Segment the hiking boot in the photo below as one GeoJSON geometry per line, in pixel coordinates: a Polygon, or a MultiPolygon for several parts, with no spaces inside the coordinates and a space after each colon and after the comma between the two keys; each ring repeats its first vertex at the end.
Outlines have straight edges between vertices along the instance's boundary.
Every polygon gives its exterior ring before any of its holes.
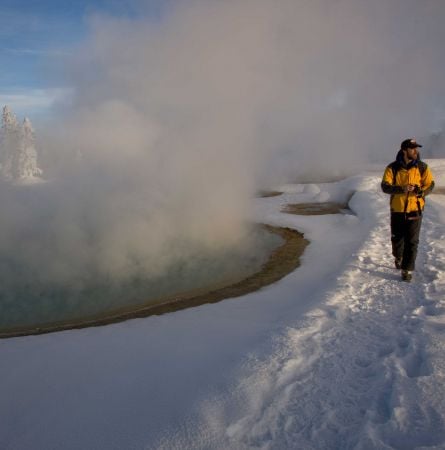
{"type": "Polygon", "coordinates": [[[395,262],[395,268],[399,270],[401,269],[402,262],[402,258],[395,258],[394,264],[395,262]]]}
{"type": "Polygon", "coordinates": [[[403,281],[407,281],[408,282],[412,280],[412,272],[407,270],[402,270],[401,275],[403,281]]]}

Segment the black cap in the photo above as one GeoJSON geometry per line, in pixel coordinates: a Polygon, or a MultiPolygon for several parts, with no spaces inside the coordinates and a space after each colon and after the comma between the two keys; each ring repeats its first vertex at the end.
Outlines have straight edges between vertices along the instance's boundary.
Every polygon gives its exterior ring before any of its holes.
{"type": "Polygon", "coordinates": [[[422,145],[418,144],[415,139],[405,139],[401,144],[401,148],[402,150],[410,148],[415,148],[422,147],[422,145]]]}

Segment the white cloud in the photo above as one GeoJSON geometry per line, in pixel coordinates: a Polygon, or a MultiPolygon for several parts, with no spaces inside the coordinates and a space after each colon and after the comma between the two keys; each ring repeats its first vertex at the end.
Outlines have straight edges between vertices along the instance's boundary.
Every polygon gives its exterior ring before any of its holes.
{"type": "Polygon", "coordinates": [[[22,55],[43,56],[56,57],[60,57],[69,56],[70,52],[64,50],[56,49],[42,49],[20,48],[5,48],[4,51],[8,53],[22,55]]]}
{"type": "Polygon", "coordinates": [[[22,89],[12,90],[5,92],[0,91],[0,106],[8,105],[20,116],[38,116],[47,115],[52,107],[57,103],[68,103],[74,91],[70,88],[58,88],[34,89],[22,89]]]}

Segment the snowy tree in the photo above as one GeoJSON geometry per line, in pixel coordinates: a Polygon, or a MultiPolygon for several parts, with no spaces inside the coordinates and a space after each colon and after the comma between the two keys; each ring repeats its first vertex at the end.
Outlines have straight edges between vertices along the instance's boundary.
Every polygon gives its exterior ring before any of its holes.
{"type": "Polygon", "coordinates": [[[37,154],[35,146],[35,139],[33,127],[29,119],[25,118],[21,127],[18,123],[16,117],[9,107],[5,106],[3,109],[2,124],[0,139],[0,176],[6,180],[21,180],[38,177],[42,176],[42,171],[37,164],[37,154]]]}
{"type": "Polygon", "coordinates": [[[34,131],[31,122],[28,118],[25,118],[21,130],[21,138],[19,147],[14,159],[13,170],[13,177],[16,179],[20,179],[36,177],[40,177],[42,174],[42,170],[37,165],[37,153],[35,147],[35,140],[34,131]]]}
{"type": "Polygon", "coordinates": [[[2,120],[2,124],[0,138],[0,174],[3,178],[8,180],[13,178],[13,162],[14,156],[20,144],[21,138],[20,126],[15,115],[9,107],[5,106],[3,109],[2,120]]]}

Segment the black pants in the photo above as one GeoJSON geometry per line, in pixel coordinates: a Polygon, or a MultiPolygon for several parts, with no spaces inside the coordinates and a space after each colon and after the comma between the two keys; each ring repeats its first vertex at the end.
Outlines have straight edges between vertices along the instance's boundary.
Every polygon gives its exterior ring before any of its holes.
{"type": "Polygon", "coordinates": [[[391,213],[391,239],[393,256],[398,259],[402,259],[402,270],[414,270],[417,251],[422,220],[421,216],[414,220],[405,217],[405,213],[391,213]]]}

